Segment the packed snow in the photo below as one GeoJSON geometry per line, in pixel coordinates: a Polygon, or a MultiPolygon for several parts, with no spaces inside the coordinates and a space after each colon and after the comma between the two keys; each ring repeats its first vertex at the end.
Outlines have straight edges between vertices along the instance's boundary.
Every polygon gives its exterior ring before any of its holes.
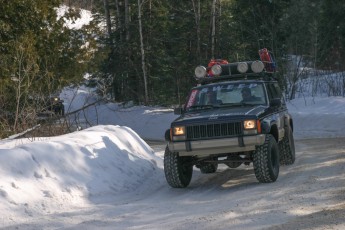
{"type": "MultiPolygon", "coordinates": [[[[60,95],[64,100],[67,111],[73,111],[88,104],[96,103],[78,114],[80,120],[85,119],[81,124],[94,125],[88,128],[82,126],[79,131],[59,136],[0,140],[0,172],[2,179],[0,183],[0,207],[1,211],[0,226],[5,229],[79,229],[80,226],[87,227],[88,221],[92,221],[90,229],[97,227],[97,214],[122,219],[120,226],[106,225],[98,226],[102,229],[146,229],[148,227],[132,220],[136,217],[136,200],[142,201],[147,197],[150,202],[154,200],[154,208],[148,204],[145,216],[149,222],[155,221],[155,215],[166,213],[166,219],[173,213],[178,213],[187,207],[167,203],[167,193],[173,200],[180,199],[185,203],[198,203],[207,205],[208,200],[200,200],[200,190],[193,191],[193,187],[183,190],[170,188],[165,181],[163,167],[164,133],[176,116],[172,109],[159,107],[133,106],[128,107],[124,104],[97,102],[97,96],[86,88],[67,89],[60,95]],[[122,216],[115,211],[120,204],[125,206],[126,213],[122,216]],[[155,149],[149,146],[150,140],[163,142],[155,149]],[[82,225],[79,218],[72,219],[70,215],[87,216],[82,225]],[[112,208],[102,208],[106,204],[113,205],[112,208]],[[68,222],[63,217],[69,217],[68,222]],[[87,214],[88,209],[92,215],[87,214]]],[[[321,97],[319,98],[301,98],[288,102],[288,107],[294,119],[296,141],[311,138],[325,138],[344,137],[345,97],[321,97]]],[[[190,216],[178,216],[176,222],[180,223],[179,228],[191,226],[186,224],[190,216]]],[[[255,181],[255,177],[251,175],[254,185],[249,190],[265,192],[263,187],[255,181]]],[[[239,225],[239,228],[258,229],[265,224],[259,220],[256,225],[239,225]]],[[[226,196],[220,187],[206,192],[226,196]]],[[[166,229],[175,229],[170,219],[166,229]]],[[[190,215],[198,215],[199,210],[190,210],[190,215]]],[[[221,176],[217,180],[232,180],[221,176]]],[[[227,214],[232,218],[239,214],[234,213],[227,214]]],[[[297,144],[297,157],[301,150],[297,144]]],[[[285,183],[279,178],[280,187],[285,183]]],[[[250,166],[246,173],[253,172],[250,166]]],[[[216,229],[229,229],[225,226],[216,229]]],[[[244,180],[240,177],[235,180],[244,180]]],[[[281,218],[276,213],[276,218],[281,218]]],[[[276,220],[272,223],[280,223],[276,220]]],[[[202,187],[202,182],[198,186],[202,187]]]]}

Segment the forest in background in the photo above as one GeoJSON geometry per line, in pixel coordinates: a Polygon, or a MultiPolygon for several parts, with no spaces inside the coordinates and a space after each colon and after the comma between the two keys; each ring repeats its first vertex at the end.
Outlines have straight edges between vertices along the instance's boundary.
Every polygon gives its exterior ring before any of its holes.
{"type": "MultiPolygon", "coordinates": [[[[0,131],[19,132],[33,126],[37,123],[36,115],[46,107],[49,95],[58,93],[63,87],[81,84],[87,72],[90,77],[88,84],[97,86],[102,96],[117,102],[132,101],[138,104],[153,105],[167,105],[182,104],[191,86],[195,85],[193,75],[196,65],[206,65],[211,58],[222,58],[231,62],[258,59],[258,50],[265,47],[274,53],[278,67],[278,74],[288,99],[293,99],[298,91],[296,82],[305,76],[306,70],[314,69],[337,73],[344,72],[345,46],[345,3],[341,0],[258,0],[189,0],[185,1],[171,0],[43,0],[39,1],[31,0],[0,0],[0,82],[0,131]],[[80,16],[81,10],[89,10],[93,14],[91,23],[78,29],[70,29],[65,26],[65,20],[75,20],[80,16]],[[63,4],[69,7],[69,11],[62,17],[57,17],[56,9],[63,4]]],[[[331,95],[344,95],[345,81],[342,73],[329,81],[331,95]]]]}
{"type": "Polygon", "coordinates": [[[101,79],[108,95],[116,100],[122,101],[133,100],[139,103],[148,104],[182,104],[185,97],[191,85],[195,83],[193,77],[194,68],[201,64],[206,65],[211,58],[219,58],[226,59],[231,62],[258,59],[258,50],[265,47],[272,51],[278,64],[281,82],[287,93],[289,99],[294,99],[297,88],[292,86],[303,75],[298,70],[290,74],[292,61],[296,70],[307,67],[331,71],[343,71],[344,61],[344,46],[345,24],[343,19],[345,7],[345,3],[340,0],[331,1],[323,0],[266,0],[260,1],[252,0],[248,1],[240,0],[190,0],[186,1],[168,0],[104,0],[100,1],[86,0],[64,0],[67,6],[87,9],[93,12],[95,17],[94,22],[103,23],[105,29],[99,41],[102,45],[102,61],[93,75],[97,80],[101,79]],[[299,60],[291,60],[291,55],[297,55],[299,60]]]}

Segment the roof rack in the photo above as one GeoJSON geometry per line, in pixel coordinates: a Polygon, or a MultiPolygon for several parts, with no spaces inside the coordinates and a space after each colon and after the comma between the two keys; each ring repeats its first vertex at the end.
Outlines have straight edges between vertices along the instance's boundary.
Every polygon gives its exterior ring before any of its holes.
{"type": "Polygon", "coordinates": [[[265,72],[261,73],[251,73],[243,74],[225,75],[216,77],[212,77],[196,78],[198,84],[203,84],[201,85],[207,84],[224,81],[235,80],[263,80],[268,81],[277,80],[273,75],[275,74],[271,73],[268,73],[265,72]]]}
{"type": "Polygon", "coordinates": [[[264,68],[264,64],[260,61],[247,61],[245,62],[239,62],[227,64],[216,64],[210,67],[206,68],[202,66],[198,66],[195,70],[195,77],[199,84],[207,84],[215,82],[223,81],[228,80],[247,80],[251,79],[270,80],[277,80],[275,77],[275,72],[267,72],[264,68]]]}

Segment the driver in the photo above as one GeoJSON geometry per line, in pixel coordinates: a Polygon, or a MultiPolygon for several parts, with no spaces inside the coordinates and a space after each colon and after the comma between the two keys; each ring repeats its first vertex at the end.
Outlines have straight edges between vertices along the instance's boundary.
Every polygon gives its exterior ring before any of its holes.
{"type": "Polygon", "coordinates": [[[242,94],[242,101],[240,102],[250,102],[258,100],[258,98],[257,98],[251,94],[251,89],[247,87],[246,87],[244,88],[243,88],[241,92],[242,94]]]}

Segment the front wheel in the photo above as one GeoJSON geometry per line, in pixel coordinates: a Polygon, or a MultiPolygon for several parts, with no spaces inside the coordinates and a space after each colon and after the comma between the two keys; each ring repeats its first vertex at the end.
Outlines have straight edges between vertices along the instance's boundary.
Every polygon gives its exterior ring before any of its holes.
{"type": "Polygon", "coordinates": [[[164,159],[164,167],[165,177],[169,185],[174,188],[183,188],[188,186],[191,180],[193,171],[193,166],[191,157],[180,157],[178,153],[176,152],[171,152],[167,146],[165,150],[164,159]]]}
{"type": "Polygon", "coordinates": [[[259,182],[263,183],[267,183],[274,182],[278,178],[279,172],[279,151],[277,143],[275,139],[271,134],[267,134],[266,137],[264,144],[256,147],[256,150],[253,156],[253,163],[255,175],[259,182]]]}
{"type": "Polygon", "coordinates": [[[289,128],[285,130],[285,135],[282,141],[281,146],[280,163],[283,165],[290,165],[294,163],[295,161],[295,150],[294,139],[292,131],[290,127],[289,128]]]}

